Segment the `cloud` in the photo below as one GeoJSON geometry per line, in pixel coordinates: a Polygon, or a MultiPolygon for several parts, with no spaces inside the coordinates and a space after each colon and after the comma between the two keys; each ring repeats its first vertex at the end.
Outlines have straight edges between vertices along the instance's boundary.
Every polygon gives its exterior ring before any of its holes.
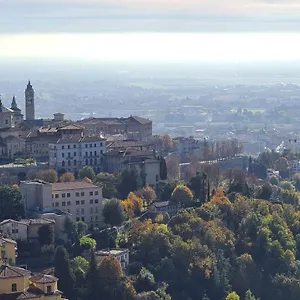
{"type": "Polygon", "coordinates": [[[2,15],[0,22],[0,32],[98,32],[131,31],[182,31],[186,32],[221,31],[300,31],[300,0],[294,0],[163,0],[8,0],[0,0],[2,15]]]}

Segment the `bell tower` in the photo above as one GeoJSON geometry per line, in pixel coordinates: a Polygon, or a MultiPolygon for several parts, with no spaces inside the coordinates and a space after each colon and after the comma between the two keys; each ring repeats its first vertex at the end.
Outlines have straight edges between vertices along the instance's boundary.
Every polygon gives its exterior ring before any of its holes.
{"type": "Polygon", "coordinates": [[[34,90],[29,80],[25,92],[25,114],[26,120],[34,120],[35,118],[35,114],[34,97],[34,90]]]}

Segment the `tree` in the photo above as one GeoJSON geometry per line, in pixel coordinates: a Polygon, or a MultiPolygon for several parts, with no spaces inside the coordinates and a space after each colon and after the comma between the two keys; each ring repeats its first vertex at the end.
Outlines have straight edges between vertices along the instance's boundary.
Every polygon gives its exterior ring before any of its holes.
{"type": "Polygon", "coordinates": [[[167,168],[166,161],[162,156],[160,159],[160,176],[161,180],[166,180],[167,178],[167,168]]]}
{"type": "Polygon", "coordinates": [[[124,222],[125,218],[124,211],[120,201],[116,199],[111,199],[113,200],[108,200],[105,204],[103,210],[103,215],[105,223],[111,226],[111,227],[115,226],[119,226],[124,222]]]}
{"type": "Polygon", "coordinates": [[[189,204],[192,200],[193,198],[193,194],[190,189],[186,186],[182,185],[178,185],[174,190],[171,196],[171,200],[176,203],[181,203],[185,205],[189,204]]]}
{"type": "Polygon", "coordinates": [[[58,175],[56,171],[52,169],[48,169],[50,170],[39,171],[36,176],[38,180],[39,179],[50,183],[56,183],[58,180],[58,175]]]}
{"type": "Polygon", "coordinates": [[[117,188],[122,199],[125,199],[131,191],[132,192],[137,191],[138,189],[142,187],[141,184],[141,180],[140,176],[135,168],[129,169],[127,168],[122,172],[120,177],[120,181],[117,188]]]}
{"type": "Polygon", "coordinates": [[[257,300],[253,294],[252,294],[251,290],[247,290],[245,296],[245,300],[257,300]]]}
{"type": "Polygon", "coordinates": [[[279,185],[282,189],[290,191],[294,191],[295,189],[292,183],[288,181],[284,181],[280,182],[280,185],[279,185]]]}
{"type": "Polygon", "coordinates": [[[280,157],[276,162],[275,164],[275,168],[278,172],[279,171],[281,177],[288,177],[289,175],[289,168],[290,168],[288,160],[284,157],[280,157]]]}
{"type": "Polygon", "coordinates": [[[80,247],[84,250],[89,250],[94,249],[96,248],[96,244],[97,244],[95,239],[85,236],[80,238],[80,247]]]}
{"type": "Polygon", "coordinates": [[[69,258],[69,256],[66,250],[63,246],[58,246],[56,249],[54,259],[55,277],[59,278],[58,287],[64,294],[67,298],[73,299],[73,291],[75,283],[75,276],[72,270],[69,258]]]}
{"type": "Polygon", "coordinates": [[[142,210],[143,206],[143,200],[134,193],[132,192],[130,192],[127,198],[123,201],[121,201],[122,207],[123,205],[124,210],[128,216],[129,217],[133,217],[137,214],[140,214],[142,210]]]}
{"type": "Polygon", "coordinates": [[[272,176],[270,179],[270,184],[278,186],[279,184],[279,180],[276,176],[272,176]]]}
{"type": "Polygon", "coordinates": [[[86,274],[88,272],[89,268],[89,263],[85,258],[81,256],[78,256],[74,258],[73,261],[77,269],[78,268],[82,273],[86,274]]]}
{"type": "Polygon", "coordinates": [[[268,183],[264,183],[261,189],[261,191],[258,196],[259,199],[269,200],[272,194],[273,190],[272,191],[272,186],[268,183]]]}
{"type": "Polygon", "coordinates": [[[19,188],[12,187],[4,185],[5,186],[0,186],[0,221],[7,219],[19,219],[23,218],[25,213],[22,198],[21,192],[20,192],[19,188]]]}
{"type": "Polygon", "coordinates": [[[239,300],[240,299],[239,295],[235,292],[231,292],[226,298],[226,300],[239,300]]]}
{"type": "Polygon", "coordinates": [[[38,230],[38,240],[41,246],[52,244],[54,240],[54,234],[53,229],[51,226],[47,225],[42,225],[38,230]]]}
{"type": "Polygon", "coordinates": [[[75,243],[76,239],[78,236],[76,228],[76,223],[69,217],[68,216],[65,220],[64,228],[66,233],[68,237],[68,239],[71,243],[71,244],[75,243]]]}
{"type": "Polygon", "coordinates": [[[135,283],[135,287],[137,292],[148,291],[154,290],[155,286],[155,280],[153,275],[150,271],[143,267],[140,271],[138,275],[135,283]]]}
{"type": "Polygon", "coordinates": [[[102,186],[102,189],[103,197],[107,199],[118,198],[119,196],[117,188],[117,186],[119,183],[119,178],[118,176],[114,174],[104,173],[99,173],[96,177],[96,184],[98,184],[102,186]]]}
{"type": "Polygon", "coordinates": [[[79,177],[82,179],[86,178],[86,177],[93,181],[95,178],[95,173],[92,167],[86,166],[84,167],[83,168],[79,170],[79,177]]]}
{"type": "Polygon", "coordinates": [[[149,204],[153,202],[157,199],[156,193],[154,189],[148,185],[145,186],[145,187],[137,192],[136,191],[137,196],[138,196],[144,199],[145,202],[149,204]]]}
{"type": "Polygon", "coordinates": [[[173,180],[177,180],[179,179],[180,171],[180,158],[179,156],[175,154],[170,154],[172,155],[168,155],[165,159],[167,170],[167,174],[169,179],[173,180]]]}
{"type": "Polygon", "coordinates": [[[76,225],[77,233],[80,238],[84,236],[87,230],[87,226],[86,223],[82,222],[84,221],[80,221],[76,223],[76,225]]]}
{"type": "Polygon", "coordinates": [[[63,182],[71,182],[75,181],[75,177],[74,177],[73,173],[69,172],[64,173],[60,178],[60,181],[63,182]]]}

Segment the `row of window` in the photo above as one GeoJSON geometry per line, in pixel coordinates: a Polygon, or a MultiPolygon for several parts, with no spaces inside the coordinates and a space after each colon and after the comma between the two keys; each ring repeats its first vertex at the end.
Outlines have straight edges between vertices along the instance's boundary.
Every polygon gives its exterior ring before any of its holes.
{"type": "MultiPolygon", "coordinates": [[[[91,147],[89,148],[96,147],[97,147],[97,144],[95,143],[93,144],[85,144],[85,148],[91,147]]],[[[71,149],[71,145],[67,145],[67,149],[71,149]]],[[[73,146],[74,149],[78,147],[77,146],[75,143],[73,146]]],[[[103,144],[102,142],[99,144],[101,148],[102,146],[103,148],[103,144]]],[[[62,149],[65,149],[65,147],[66,146],[62,145],[62,149]]],[[[56,149],[56,146],[53,148],[56,149]]]]}
{"type": "MultiPolygon", "coordinates": [[[[85,222],[85,217],[76,217],[76,222],[82,221],[85,222]]],[[[95,216],[95,219],[96,223],[94,223],[95,227],[98,227],[98,222],[97,224],[98,218],[98,216],[95,216]]],[[[94,220],[92,216],[90,218],[90,222],[93,222],[94,220]]]]}
{"type": "MultiPolygon", "coordinates": [[[[61,196],[61,198],[66,198],[64,197],[70,198],[71,196],[71,194],[69,193],[62,193],[61,196]]],[[[80,197],[79,196],[83,197],[85,196],[85,192],[76,192],[76,197],[80,197]]],[[[100,193],[97,191],[90,191],[89,194],[91,196],[96,195],[96,196],[100,193]]],[[[56,197],[54,198],[58,199],[59,198],[59,194],[52,194],[52,198],[56,197]]]]}
{"type": "MultiPolygon", "coordinates": [[[[85,156],[87,157],[90,156],[94,156],[92,155],[96,156],[98,155],[97,151],[94,151],[94,154],[91,150],[88,154],[88,152],[85,152],[85,156]]],[[[71,158],[71,154],[69,151],[67,157],[70,158],[71,158]]],[[[74,152],[73,155],[74,157],[77,156],[77,152],[74,152]]],[[[62,153],[62,158],[66,157],[65,156],[65,153],[62,153]]],[[[100,150],[100,154],[103,154],[103,150],[100,150]]],[[[80,151],[79,156],[81,156],[81,152],[80,151]]]]}
{"type": "MultiPolygon", "coordinates": [[[[18,291],[17,287],[17,283],[12,283],[11,290],[12,292],[16,292],[18,291]]],[[[45,293],[49,294],[53,292],[52,290],[52,286],[50,285],[48,285],[46,289],[48,291],[45,293]]]]}
{"type": "MultiPolygon", "coordinates": [[[[68,202],[62,201],[61,205],[63,207],[67,206],[71,206],[71,201],[66,201],[68,202]]],[[[85,205],[85,200],[80,200],[82,201],[77,200],[76,203],[76,205],[85,205]]],[[[93,200],[92,198],[90,201],[90,204],[98,204],[99,202],[99,200],[97,199],[93,200]]],[[[53,206],[58,207],[60,206],[59,203],[60,202],[55,202],[55,205],[53,202],[53,206]]]]}
{"type": "MultiPolygon", "coordinates": [[[[90,213],[93,214],[93,213],[98,214],[99,212],[99,210],[97,206],[95,209],[95,211],[93,207],[90,207],[90,213]]],[[[78,207],[76,210],[76,214],[79,215],[81,212],[81,214],[85,214],[85,212],[84,208],[81,208],[81,211],[78,207]]]]}
{"type": "MultiPolygon", "coordinates": [[[[95,159],[89,159],[91,160],[86,159],[85,161],[85,165],[98,165],[98,161],[95,157],[95,159]]],[[[71,160],[68,160],[67,162],[67,166],[71,166],[72,164],[71,160]]],[[[66,162],[64,161],[62,161],[62,167],[65,167],[66,166],[66,162]]],[[[78,165],[77,164],[77,160],[74,160],[73,163],[74,166],[78,165]]],[[[101,162],[104,160],[100,159],[101,162]]]]}

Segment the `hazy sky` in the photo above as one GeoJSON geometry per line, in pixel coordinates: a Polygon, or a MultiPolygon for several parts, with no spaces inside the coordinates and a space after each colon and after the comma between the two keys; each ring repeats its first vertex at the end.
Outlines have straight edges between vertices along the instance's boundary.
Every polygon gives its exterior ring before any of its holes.
{"type": "Polygon", "coordinates": [[[257,60],[280,59],[300,59],[300,37],[297,32],[300,32],[300,0],[0,0],[1,13],[0,24],[0,57],[69,57],[111,60],[182,60],[257,60]]]}

